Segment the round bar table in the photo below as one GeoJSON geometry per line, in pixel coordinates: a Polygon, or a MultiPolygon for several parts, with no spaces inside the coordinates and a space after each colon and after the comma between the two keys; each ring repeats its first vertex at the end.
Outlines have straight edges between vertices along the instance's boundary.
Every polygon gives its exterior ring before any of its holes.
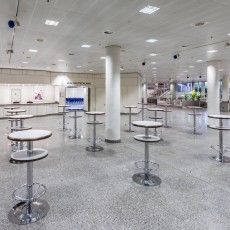
{"type": "Polygon", "coordinates": [[[134,136],[134,139],[138,141],[146,143],[145,144],[145,160],[140,162],[136,162],[136,166],[143,169],[145,171],[143,172],[134,174],[132,178],[135,183],[145,186],[156,186],[161,184],[161,179],[157,176],[149,172],[152,170],[150,166],[156,164],[150,161],[149,160],[149,143],[157,142],[160,141],[160,138],[156,136],[150,135],[149,134],[149,128],[158,128],[163,126],[163,124],[159,122],[149,121],[135,121],[132,123],[134,126],[146,128],[145,129],[145,134],[143,135],[138,135],[134,136]],[[137,163],[143,163],[143,167],[139,167],[137,163]]]}
{"type": "Polygon", "coordinates": [[[230,127],[228,126],[223,126],[223,120],[230,120],[230,116],[228,115],[208,115],[209,118],[219,119],[219,125],[210,125],[207,127],[217,130],[219,130],[219,145],[217,146],[211,146],[211,147],[219,152],[219,156],[213,156],[212,159],[222,163],[230,163],[230,158],[226,156],[224,156],[224,153],[230,150],[228,147],[224,148],[223,141],[223,131],[230,131],[230,127]]]}
{"type": "Polygon", "coordinates": [[[39,199],[46,192],[46,188],[43,184],[33,182],[33,162],[40,160],[48,156],[48,150],[33,148],[33,141],[39,141],[48,138],[53,134],[49,131],[45,130],[28,130],[26,131],[21,131],[12,133],[8,135],[8,139],[13,140],[11,141],[27,142],[27,150],[21,150],[11,154],[11,158],[16,161],[23,163],[27,163],[27,184],[21,186],[14,191],[13,197],[21,202],[17,204],[10,210],[8,217],[11,222],[16,224],[23,225],[35,222],[42,218],[46,215],[49,210],[49,204],[45,200],[39,199]],[[25,193],[25,191],[18,196],[18,192],[26,188],[26,195],[20,195],[25,193]]]}
{"type": "Polygon", "coordinates": [[[129,108],[129,114],[128,112],[129,116],[129,130],[127,131],[132,132],[134,131],[132,130],[131,129],[132,124],[131,121],[131,109],[133,108],[137,108],[137,106],[124,106],[124,108],[129,108]]]}
{"type": "MultiPolygon", "coordinates": [[[[150,119],[154,119],[155,122],[157,122],[157,120],[164,119],[162,117],[158,117],[157,114],[157,112],[164,112],[164,109],[158,108],[147,108],[148,111],[153,111],[154,113],[154,117],[149,117],[150,119]]],[[[159,135],[158,131],[157,133],[157,129],[156,127],[154,133],[155,131],[155,135],[159,135]]]]}
{"type": "Polygon", "coordinates": [[[171,106],[171,104],[161,104],[165,106],[164,113],[165,111],[165,122],[164,126],[165,128],[169,128],[172,127],[168,125],[168,112],[173,112],[170,110],[168,110],[168,106],[171,106]]]}
{"type": "Polygon", "coordinates": [[[58,105],[59,108],[63,108],[63,112],[62,110],[63,116],[63,125],[62,130],[67,130],[65,119],[66,119],[66,108],[71,107],[68,105],[58,105]]]}
{"type": "Polygon", "coordinates": [[[106,113],[104,112],[96,111],[92,111],[90,112],[86,112],[86,114],[94,116],[93,117],[93,121],[90,121],[86,123],[88,124],[92,124],[93,126],[93,137],[88,139],[88,141],[92,143],[94,145],[86,147],[87,152],[88,151],[95,152],[102,151],[104,148],[100,146],[98,146],[96,145],[99,140],[100,142],[100,139],[96,137],[96,125],[103,124],[102,122],[98,121],[96,121],[96,116],[99,115],[103,115],[106,113]]]}
{"type": "MultiPolygon", "coordinates": [[[[11,130],[14,131],[22,131],[30,129],[32,129],[32,127],[30,126],[26,126],[25,128],[24,124],[24,120],[27,119],[29,119],[35,116],[31,115],[24,115],[20,114],[22,115],[17,115],[9,116],[10,119],[15,119],[20,121],[20,125],[18,126],[12,127],[11,130]]],[[[23,142],[20,142],[20,150],[24,149],[23,148],[23,142]]],[[[17,142],[16,145],[17,147],[17,142]]]]}
{"type": "MultiPolygon", "coordinates": [[[[17,115],[18,115],[18,113],[26,112],[26,110],[22,109],[13,109],[11,108],[13,107],[9,107],[12,109],[6,111],[8,112],[6,113],[10,113],[10,116],[17,115]]],[[[18,124],[17,119],[16,121],[16,127],[18,124]]],[[[13,127],[13,123],[11,123],[12,128],[13,127]]]]}
{"type": "Polygon", "coordinates": [[[188,115],[192,115],[193,117],[193,134],[197,134],[196,131],[198,127],[196,125],[196,116],[201,115],[201,113],[197,113],[198,108],[199,109],[202,109],[202,107],[196,106],[189,106],[186,108],[193,109],[193,113],[189,113],[188,115]]]}
{"type": "Polygon", "coordinates": [[[73,111],[74,113],[74,115],[70,115],[71,118],[74,118],[74,127],[73,131],[74,129],[73,135],[70,135],[69,138],[72,139],[80,139],[81,137],[81,135],[77,135],[78,130],[77,129],[77,118],[81,118],[83,116],[81,115],[77,115],[77,111],[81,111],[84,109],[80,108],[72,107],[68,109],[70,110],[68,111],[73,111]]]}
{"type": "Polygon", "coordinates": [[[143,106],[148,105],[148,103],[139,103],[137,104],[141,104],[141,108],[138,109],[141,109],[142,117],[142,121],[144,121],[144,110],[148,108],[146,108],[143,106]]]}

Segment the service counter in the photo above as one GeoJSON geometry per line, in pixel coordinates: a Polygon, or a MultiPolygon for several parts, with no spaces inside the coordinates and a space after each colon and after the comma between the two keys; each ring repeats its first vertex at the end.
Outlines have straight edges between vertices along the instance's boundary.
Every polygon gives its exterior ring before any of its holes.
{"type": "Polygon", "coordinates": [[[40,103],[28,103],[22,104],[24,103],[6,104],[0,104],[0,119],[2,118],[6,118],[6,110],[4,109],[5,107],[14,106],[20,107],[20,109],[24,109],[26,110],[26,114],[31,114],[35,116],[42,116],[47,115],[58,114],[58,107],[59,103],[57,102],[46,102],[42,103],[38,102],[40,103]]]}

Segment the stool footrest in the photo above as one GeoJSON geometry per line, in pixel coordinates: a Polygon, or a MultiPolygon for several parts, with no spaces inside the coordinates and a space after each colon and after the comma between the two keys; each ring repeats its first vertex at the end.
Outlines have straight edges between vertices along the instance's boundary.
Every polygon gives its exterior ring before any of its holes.
{"type": "Polygon", "coordinates": [[[88,142],[92,143],[96,143],[96,144],[102,141],[102,139],[98,137],[94,138],[95,137],[92,137],[87,139],[88,141],[88,142]]]}
{"type": "Polygon", "coordinates": [[[87,124],[93,124],[94,125],[103,124],[103,122],[99,121],[94,121],[96,122],[92,121],[88,121],[87,124]]]}
{"type": "Polygon", "coordinates": [[[135,166],[140,169],[147,171],[145,172],[155,171],[159,169],[159,164],[155,163],[151,161],[146,161],[148,162],[142,161],[137,161],[136,163],[135,161],[135,166]],[[149,164],[148,165],[148,169],[145,168],[145,163],[149,164]]]}
{"type": "Polygon", "coordinates": [[[45,185],[39,183],[35,183],[35,181],[31,186],[33,190],[33,197],[29,198],[27,198],[27,187],[28,189],[29,185],[25,184],[19,187],[15,190],[14,191],[12,195],[15,200],[26,202],[32,202],[41,197],[44,195],[47,189],[45,185]],[[21,191],[21,194],[17,194],[20,193],[21,191]]]}

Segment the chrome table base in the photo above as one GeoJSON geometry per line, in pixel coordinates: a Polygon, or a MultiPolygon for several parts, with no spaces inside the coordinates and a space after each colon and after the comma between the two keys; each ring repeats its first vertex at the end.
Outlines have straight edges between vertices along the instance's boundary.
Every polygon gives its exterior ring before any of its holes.
{"type": "Polygon", "coordinates": [[[162,181],[161,180],[159,177],[150,173],[137,173],[132,176],[133,181],[140,185],[147,186],[156,186],[160,185],[162,181]]]}
{"type": "Polygon", "coordinates": [[[39,220],[45,216],[48,212],[50,208],[48,203],[44,200],[40,199],[36,199],[36,201],[30,203],[31,208],[31,212],[29,214],[28,209],[28,202],[21,202],[15,205],[10,211],[8,215],[10,222],[20,225],[24,225],[35,222],[39,220]]]}
{"type": "Polygon", "coordinates": [[[97,145],[93,146],[89,146],[85,148],[87,149],[85,150],[93,152],[98,152],[104,150],[104,148],[100,146],[95,146],[97,145]]]}

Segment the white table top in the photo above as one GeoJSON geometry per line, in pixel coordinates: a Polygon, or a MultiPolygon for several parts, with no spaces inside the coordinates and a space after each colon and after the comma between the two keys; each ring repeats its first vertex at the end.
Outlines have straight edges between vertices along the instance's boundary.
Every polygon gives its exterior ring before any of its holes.
{"type": "Polygon", "coordinates": [[[9,110],[6,112],[11,113],[15,113],[26,112],[26,110],[22,109],[15,109],[13,110],[9,110]]]}
{"type": "Polygon", "coordinates": [[[8,109],[13,110],[21,108],[19,107],[4,107],[4,109],[8,109]]]}
{"type": "Polygon", "coordinates": [[[152,111],[164,111],[164,109],[158,108],[147,108],[147,110],[152,111]]]}
{"type": "Polygon", "coordinates": [[[230,119],[230,115],[208,115],[208,117],[218,119],[230,119]]]}
{"type": "Polygon", "coordinates": [[[45,139],[51,136],[53,134],[50,131],[46,130],[25,130],[27,131],[22,131],[11,133],[8,135],[8,139],[15,141],[35,141],[45,139]]]}
{"type": "Polygon", "coordinates": [[[137,108],[137,106],[124,106],[124,108],[137,108]]]}
{"type": "Polygon", "coordinates": [[[162,127],[163,125],[162,123],[153,121],[133,121],[132,123],[134,126],[148,128],[155,128],[162,127]]]}
{"type": "Polygon", "coordinates": [[[105,112],[97,111],[89,111],[91,112],[86,112],[86,114],[91,115],[101,115],[105,114],[105,112]]]}
{"type": "Polygon", "coordinates": [[[70,107],[70,105],[58,105],[58,107],[70,107]]]}
{"type": "Polygon", "coordinates": [[[73,108],[69,108],[69,110],[77,111],[78,110],[83,110],[83,108],[71,107],[73,108]]]}
{"type": "Polygon", "coordinates": [[[187,106],[187,108],[192,109],[202,109],[202,107],[196,106],[187,106]]]}
{"type": "Polygon", "coordinates": [[[14,119],[28,119],[34,117],[34,115],[12,115],[14,116],[9,116],[9,118],[14,119]]]}

